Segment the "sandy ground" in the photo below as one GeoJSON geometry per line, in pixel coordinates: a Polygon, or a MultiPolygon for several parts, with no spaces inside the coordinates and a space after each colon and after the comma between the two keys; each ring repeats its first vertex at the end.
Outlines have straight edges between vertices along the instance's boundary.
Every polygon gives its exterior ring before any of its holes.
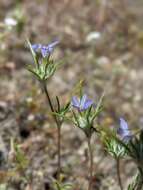
{"type": "MultiPolygon", "coordinates": [[[[56,1],[22,1],[18,6],[12,1],[8,0],[4,1],[0,1],[0,20],[3,21],[6,16],[12,16],[16,14],[15,12],[21,10],[17,13],[23,23],[21,31],[16,28],[10,31],[1,28],[0,33],[5,32],[5,36],[2,40],[0,46],[0,134],[0,170],[6,172],[14,168],[16,164],[12,164],[7,161],[10,149],[10,139],[15,138],[22,148],[29,161],[29,165],[25,172],[28,175],[32,176],[32,189],[37,190],[50,190],[51,178],[55,176],[57,159],[56,138],[57,140],[56,129],[51,118],[48,114],[48,105],[45,104],[46,100],[38,82],[31,75],[26,69],[27,64],[32,64],[32,59],[26,44],[27,37],[34,43],[47,43],[54,39],[59,39],[60,43],[53,55],[55,60],[61,59],[66,63],[61,67],[47,84],[49,91],[53,98],[57,95],[59,95],[63,103],[70,98],[73,93],[73,89],[80,80],[84,80],[84,91],[97,102],[105,88],[104,110],[99,121],[108,127],[112,125],[117,125],[119,117],[122,116],[128,120],[130,127],[134,130],[142,128],[143,118],[143,100],[142,96],[143,92],[142,56],[143,38],[142,25],[143,23],[141,18],[142,14],[143,4],[141,1],[136,1],[136,6],[132,0],[121,4],[112,1],[106,5],[99,5],[92,1],[83,0],[73,1],[64,0],[56,1]],[[93,38],[92,34],[98,34],[98,38],[93,38]]],[[[87,173],[88,168],[87,165],[88,162],[87,147],[84,134],[69,123],[65,123],[62,129],[62,163],[65,181],[75,184],[73,189],[86,189],[88,180],[87,173]]],[[[93,189],[108,190],[117,190],[117,180],[114,160],[106,153],[100,142],[99,138],[95,135],[93,138],[94,162],[94,169],[95,175],[93,181],[93,189]]],[[[131,161],[126,160],[121,163],[122,176],[124,185],[127,186],[135,172],[134,165],[131,161]]],[[[18,178],[14,177],[4,177],[2,183],[8,185],[7,189],[13,190],[26,189],[31,188],[18,178]]]]}

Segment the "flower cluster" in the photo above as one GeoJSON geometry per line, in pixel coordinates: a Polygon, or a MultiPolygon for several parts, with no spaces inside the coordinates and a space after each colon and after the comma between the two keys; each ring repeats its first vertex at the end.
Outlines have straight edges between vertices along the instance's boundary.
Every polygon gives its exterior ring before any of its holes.
{"type": "Polygon", "coordinates": [[[113,131],[111,133],[112,134],[110,137],[110,132],[109,131],[109,135],[106,135],[104,140],[106,147],[107,151],[115,158],[120,158],[124,156],[125,156],[126,152],[127,152],[126,147],[126,146],[132,138],[131,131],[129,129],[127,122],[122,118],[120,118],[120,121],[119,126],[116,131],[114,127],[113,131]]]}
{"type": "Polygon", "coordinates": [[[86,94],[84,94],[79,98],[75,96],[72,97],[71,103],[72,107],[76,110],[76,113],[73,109],[73,121],[76,126],[83,130],[83,131],[88,138],[91,138],[92,134],[98,130],[94,127],[94,119],[98,116],[101,111],[101,106],[97,107],[95,106],[94,101],[88,98],[86,94]]]}
{"type": "Polygon", "coordinates": [[[49,44],[48,45],[36,44],[31,45],[31,44],[28,40],[28,44],[29,46],[34,60],[35,66],[30,67],[30,65],[28,69],[28,70],[36,76],[36,78],[40,81],[45,81],[51,77],[55,72],[60,63],[53,63],[53,60],[50,59],[50,56],[56,46],[59,42],[60,41],[56,41],[49,44]]]}
{"type": "Polygon", "coordinates": [[[71,103],[73,107],[74,107],[79,111],[84,111],[88,109],[89,107],[93,105],[93,101],[89,99],[88,99],[86,94],[85,94],[80,98],[82,99],[79,99],[75,96],[72,97],[72,99],[71,103]]]}
{"type": "Polygon", "coordinates": [[[43,58],[49,57],[53,51],[55,46],[59,43],[59,41],[55,41],[47,45],[38,44],[34,44],[31,46],[35,53],[37,53],[40,49],[41,54],[43,58]]]}
{"type": "Polygon", "coordinates": [[[101,139],[105,146],[108,153],[113,156],[117,163],[117,171],[119,180],[119,184],[122,190],[121,180],[119,174],[119,162],[120,158],[123,158],[126,154],[133,159],[137,163],[137,167],[140,173],[140,176],[143,177],[143,131],[139,137],[135,137],[131,132],[127,123],[124,118],[120,118],[119,126],[117,129],[113,128],[113,130],[107,129],[101,126],[97,125],[96,120],[99,116],[102,111],[102,100],[96,105],[93,100],[89,99],[87,95],[82,93],[80,97],[73,96],[69,102],[63,106],[61,106],[60,102],[58,97],[56,95],[56,102],[53,103],[47,89],[46,82],[55,72],[59,64],[57,64],[51,59],[51,55],[55,48],[59,43],[59,41],[55,41],[47,45],[37,44],[32,45],[28,42],[34,61],[35,65],[29,68],[29,71],[34,74],[39,81],[43,88],[47,98],[52,114],[54,120],[57,126],[58,138],[58,143],[57,147],[58,151],[58,175],[61,170],[61,126],[65,120],[72,121],[74,125],[81,129],[84,133],[86,137],[90,156],[90,171],[89,190],[91,190],[92,175],[93,169],[93,157],[91,145],[91,138],[93,133],[97,132],[101,138],[101,139]],[[65,115],[69,112],[72,113],[67,116],[65,115]]]}

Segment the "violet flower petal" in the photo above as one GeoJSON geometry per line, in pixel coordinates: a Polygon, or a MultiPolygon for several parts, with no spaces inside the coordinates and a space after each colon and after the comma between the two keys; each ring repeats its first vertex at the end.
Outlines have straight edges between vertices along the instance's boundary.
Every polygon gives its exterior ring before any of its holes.
{"type": "Polygon", "coordinates": [[[120,118],[120,127],[125,130],[128,130],[128,125],[126,121],[122,118],[120,118]]]}
{"type": "Polygon", "coordinates": [[[77,97],[75,96],[73,96],[72,99],[71,103],[72,105],[73,106],[77,108],[81,107],[80,106],[80,103],[77,97]]]}
{"type": "Polygon", "coordinates": [[[36,52],[41,48],[41,44],[34,44],[30,46],[33,48],[32,49],[36,52]]]}
{"type": "Polygon", "coordinates": [[[50,43],[47,47],[50,54],[52,52],[54,48],[59,42],[60,41],[57,41],[50,43]]]}
{"type": "Polygon", "coordinates": [[[131,139],[132,136],[130,130],[129,130],[127,122],[122,118],[120,118],[120,126],[117,131],[117,134],[120,135],[124,142],[125,141],[129,141],[127,140],[131,139]]]}
{"type": "Polygon", "coordinates": [[[44,58],[48,56],[49,55],[49,51],[47,46],[42,46],[41,49],[42,58],[43,56],[44,58]]]}
{"type": "Polygon", "coordinates": [[[87,99],[87,95],[85,93],[80,100],[80,108],[83,109],[84,109],[84,105],[85,105],[87,99]]]}
{"type": "Polygon", "coordinates": [[[84,108],[85,110],[89,108],[93,103],[93,101],[89,99],[87,100],[86,101],[84,105],[84,108]]]}

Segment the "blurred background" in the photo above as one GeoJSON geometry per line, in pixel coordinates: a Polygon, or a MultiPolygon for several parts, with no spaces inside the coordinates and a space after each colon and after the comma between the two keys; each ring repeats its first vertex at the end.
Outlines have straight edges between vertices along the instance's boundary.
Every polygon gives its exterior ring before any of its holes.
{"type": "MultiPolygon", "coordinates": [[[[131,129],[135,130],[142,129],[143,121],[143,52],[143,0],[137,0],[53,0],[0,0],[0,171],[6,172],[12,167],[6,160],[7,155],[10,150],[10,139],[15,138],[22,146],[30,162],[30,164],[26,172],[33,176],[32,189],[37,190],[46,190],[50,189],[49,175],[54,177],[56,169],[56,128],[50,127],[52,120],[48,115],[47,105],[45,105],[45,97],[40,88],[39,84],[26,69],[28,64],[33,64],[33,60],[26,43],[27,38],[33,43],[40,43],[47,44],[58,38],[60,43],[54,52],[53,56],[55,60],[62,60],[64,64],[47,84],[50,92],[53,97],[59,95],[63,103],[70,98],[74,90],[81,80],[83,80],[84,92],[97,102],[105,89],[104,108],[104,112],[99,120],[107,127],[114,126],[118,126],[119,117],[124,117],[128,122],[131,129]]],[[[87,149],[83,134],[68,123],[64,125],[62,134],[63,138],[62,151],[62,164],[65,171],[65,181],[73,182],[76,186],[76,190],[85,188],[87,184],[86,164],[88,160],[87,149]]],[[[115,164],[106,153],[99,141],[96,137],[93,141],[94,147],[95,179],[92,180],[96,189],[119,189],[116,185],[116,179],[115,164]]],[[[8,185],[10,189],[28,189],[27,184],[24,184],[19,178],[11,177],[6,177],[1,183],[8,185]]],[[[128,160],[122,163],[123,178],[125,187],[129,182],[130,178],[134,175],[134,167],[128,160]]]]}

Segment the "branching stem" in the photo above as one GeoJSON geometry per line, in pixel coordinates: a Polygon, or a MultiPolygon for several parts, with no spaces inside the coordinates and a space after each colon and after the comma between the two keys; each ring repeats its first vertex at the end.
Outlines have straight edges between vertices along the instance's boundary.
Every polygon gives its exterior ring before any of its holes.
{"type": "MultiPolygon", "coordinates": [[[[53,117],[53,118],[57,126],[57,130],[58,136],[57,142],[58,156],[58,161],[57,165],[58,169],[57,173],[57,177],[59,180],[61,169],[61,124],[57,118],[57,116],[53,114],[52,113],[53,117]]],[[[43,89],[46,95],[48,102],[49,105],[51,110],[53,113],[55,112],[54,107],[51,100],[49,93],[47,89],[46,83],[45,82],[41,83],[43,84],[43,89]]]]}

